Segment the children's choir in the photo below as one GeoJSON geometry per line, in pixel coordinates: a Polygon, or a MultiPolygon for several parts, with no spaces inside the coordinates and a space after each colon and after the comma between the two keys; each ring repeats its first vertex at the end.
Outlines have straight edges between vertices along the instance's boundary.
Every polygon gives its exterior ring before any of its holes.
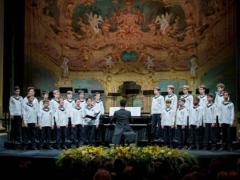
{"type": "MultiPolygon", "coordinates": [[[[189,92],[190,88],[187,84],[183,86],[183,95],[180,96],[179,101],[176,94],[174,94],[174,85],[167,85],[167,94],[164,98],[161,94],[159,86],[154,88],[154,96],[152,99],[151,114],[152,118],[151,125],[151,137],[155,140],[160,140],[166,145],[172,147],[173,144],[179,148],[200,149],[200,148],[217,150],[217,143],[220,139],[222,145],[220,150],[230,150],[232,142],[231,133],[231,129],[234,119],[234,105],[230,100],[229,92],[225,91],[224,84],[220,83],[217,86],[217,90],[215,98],[212,94],[206,94],[206,87],[202,84],[198,89],[199,95],[195,97],[189,92]]],[[[54,138],[51,136],[55,136],[57,148],[65,149],[67,141],[77,147],[85,144],[94,145],[98,132],[100,117],[104,112],[104,106],[99,92],[92,97],[85,98],[84,91],[80,90],[78,98],[74,101],[72,91],[67,91],[67,95],[66,99],[61,98],[59,90],[53,90],[53,99],[49,100],[49,96],[48,92],[43,92],[42,96],[42,100],[38,102],[37,98],[35,98],[35,92],[33,87],[29,87],[25,98],[20,97],[20,88],[15,86],[14,95],[10,97],[9,108],[10,114],[12,118],[12,125],[11,136],[14,143],[22,143],[26,145],[31,145],[31,148],[36,149],[36,141],[40,142],[40,148],[45,147],[51,149],[50,141],[54,138]]]]}
{"type": "Polygon", "coordinates": [[[42,148],[52,149],[51,143],[50,143],[54,136],[56,140],[56,149],[67,149],[66,144],[69,143],[77,147],[84,144],[93,145],[95,144],[95,132],[99,125],[100,115],[104,113],[104,107],[99,93],[97,92],[94,97],[89,97],[85,99],[85,95],[83,91],[79,91],[79,97],[74,101],[72,91],[67,91],[66,95],[66,99],[61,98],[59,90],[53,90],[53,99],[49,100],[49,92],[42,92],[42,100],[38,101],[35,96],[35,91],[33,87],[29,87],[27,91],[27,95],[24,99],[20,95],[20,88],[15,86],[14,95],[10,97],[9,108],[10,114],[12,118],[12,123],[11,138],[15,144],[23,144],[24,148],[29,148],[33,149],[42,148]],[[36,145],[40,143],[40,147],[36,145]]]}
{"type": "Polygon", "coordinates": [[[234,105],[230,100],[229,92],[225,91],[224,84],[220,83],[217,86],[217,90],[215,100],[213,94],[206,94],[206,87],[202,85],[198,87],[199,95],[194,97],[189,93],[190,87],[184,84],[182,94],[177,102],[177,97],[174,93],[174,86],[172,85],[167,86],[167,91],[168,93],[165,98],[165,104],[163,104],[163,98],[160,94],[160,90],[158,87],[154,88],[154,93],[155,95],[152,100],[152,106],[151,110],[152,118],[152,137],[156,140],[162,140],[161,134],[163,133],[163,143],[168,146],[172,147],[173,144],[179,148],[187,148],[190,150],[194,149],[217,150],[217,146],[217,142],[221,142],[221,146],[218,150],[231,150],[232,146],[231,127],[233,126],[234,118],[234,105]]]}

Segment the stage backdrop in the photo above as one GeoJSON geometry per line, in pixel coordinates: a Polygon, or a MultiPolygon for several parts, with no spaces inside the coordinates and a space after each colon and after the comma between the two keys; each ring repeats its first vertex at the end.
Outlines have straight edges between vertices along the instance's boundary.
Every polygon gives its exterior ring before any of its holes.
{"type": "MultiPolygon", "coordinates": [[[[234,79],[235,73],[235,26],[236,22],[235,13],[235,0],[193,0],[189,1],[185,0],[40,0],[26,0],[25,23],[25,58],[26,62],[25,85],[33,85],[42,90],[52,90],[53,88],[74,86],[78,83],[86,81],[97,82],[88,88],[102,88],[106,97],[111,92],[118,92],[120,86],[126,81],[132,81],[141,86],[141,92],[151,89],[157,84],[165,91],[167,83],[175,84],[177,93],[181,90],[180,86],[186,83],[190,85],[194,94],[196,86],[203,83],[210,87],[210,91],[214,92],[216,83],[223,81],[233,94],[233,100],[235,100],[234,91],[236,87],[234,79]]],[[[133,102],[135,106],[140,104],[145,111],[149,110],[149,96],[141,96],[133,102]]],[[[106,106],[114,105],[113,97],[109,97],[109,101],[106,99],[106,106]]]]}

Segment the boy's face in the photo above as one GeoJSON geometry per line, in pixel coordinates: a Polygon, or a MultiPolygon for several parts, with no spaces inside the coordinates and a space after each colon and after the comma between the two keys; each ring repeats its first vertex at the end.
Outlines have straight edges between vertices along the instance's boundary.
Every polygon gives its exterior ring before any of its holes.
{"type": "Polygon", "coordinates": [[[46,110],[49,106],[49,102],[45,102],[44,104],[44,108],[46,108],[46,110]]]}
{"type": "Polygon", "coordinates": [[[205,94],[205,89],[203,88],[199,88],[199,92],[201,95],[205,94]]]}
{"type": "Polygon", "coordinates": [[[168,94],[174,93],[173,92],[172,88],[167,88],[167,90],[168,94]]]}
{"type": "Polygon", "coordinates": [[[167,102],[166,105],[167,108],[170,108],[171,104],[172,103],[167,102]]]}
{"type": "Polygon", "coordinates": [[[207,100],[210,104],[213,100],[214,99],[210,96],[207,96],[207,100]]]}
{"type": "Polygon", "coordinates": [[[79,101],[81,100],[76,100],[76,106],[78,106],[79,107],[81,102],[79,101]]]}
{"type": "Polygon", "coordinates": [[[72,99],[72,94],[70,93],[68,94],[67,95],[67,99],[72,99]]]}
{"type": "Polygon", "coordinates": [[[43,96],[44,99],[48,99],[49,97],[48,93],[45,93],[43,96]]]}
{"type": "Polygon", "coordinates": [[[198,105],[199,103],[199,101],[195,99],[193,101],[194,106],[198,105]]]}
{"type": "Polygon", "coordinates": [[[184,106],[184,102],[180,100],[179,99],[178,104],[180,107],[184,106]]]}
{"type": "Polygon", "coordinates": [[[80,99],[84,99],[85,94],[84,93],[80,93],[79,96],[80,99]]]}
{"type": "Polygon", "coordinates": [[[60,97],[60,93],[59,92],[55,92],[54,95],[55,98],[59,98],[60,97]]]}
{"type": "Polygon", "coordinates": [[[28,92],[29,97],[30,96],[34,96],[35,94],[35,90],[34,89],[30,89],[28,92]]]}
{"type": "Polygon", "coordinates": [[[229,100],[229,94],[228,93],[224,93],[224,97],[223,95],[224,99],[225,100],[229,100]]]}
{"type": "Polygon", "coordinates": [[[92,100],[90,99],[88,99],[86,103],[87,103],[88,106],[91,106],[92,104],[92,100]]]}
{"type": "Polygon", "coordinates": [[[15,95],[18,96],[20,95],[20,90],[18,89],[16,90],[15,91],[15,95]]]}
{"type": "Polygon", "coordinates": [[[161,92],[157,89],[154,89],[154,95],[159,95],[160,93],[161,92]]]}
{"type": "Polygon", "coordinates": [[[95,97],[96,100],[99,100],[100,98],[100,94],[96,94],[95,97]]]}
{"type": "Polygon", "coordinates": [[[60,106],[64,106],[64,100],[62,99],[60,99],[60,103],[59,101],[60,106]]]}
{"type": "Polygon", "coordinates": [[[188,89],[187,88],[183,88],[183,92],[184,94],[188,94],[188,89]]]}
{"type": "Polygon", "coordinates": [[[29,103],[32,103],[34,99],[34,97],[32,96],[28,98],[29,103]]]}
{"type": "Polygon", "coordinates": [[[222,87],[217,87],[217,91],[219,92],[223,92],[224,88],[222,87]]]}

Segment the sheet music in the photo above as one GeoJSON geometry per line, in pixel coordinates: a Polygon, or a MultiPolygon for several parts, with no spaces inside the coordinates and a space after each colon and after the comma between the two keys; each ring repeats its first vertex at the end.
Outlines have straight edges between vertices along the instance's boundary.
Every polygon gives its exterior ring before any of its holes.
{"type": "MultiPolygon", "coordinates": [[[[131,112],[131,116],[141,116],[141,107],[125,107],[125,109],[131,112]]],[[[109,116],[113,116],[114,112],[120,109],[120,107],[110,107],[109,110],[109,116]]]]}

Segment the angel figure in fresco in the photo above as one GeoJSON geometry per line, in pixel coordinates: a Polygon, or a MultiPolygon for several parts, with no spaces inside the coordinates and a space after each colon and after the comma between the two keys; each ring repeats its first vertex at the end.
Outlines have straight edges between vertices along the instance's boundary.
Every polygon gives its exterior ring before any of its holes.
{"type": "Polygon", "coordinates": [[[109,56],[105,57],[105,62],[107,66],[107,67],[112,68],[112,67],[114,63],[112,59],[112,56],[111,55],[107,55],[109,56]]]}
{"type": "Polygon", "coordinates": [[[170,26],[170,23],[171,15],[167,13],[165,14],[160,15],[162,16],[157,16],[155,20],[155,24],[158,26],[160,31],[162,35],[165,35],[168,27],[170,26]]]}
{"type": "Polygon", "coordinates": [[[154,61],[153,63],[154,59],[154,58],[148,55],[147,58],[146,63],[145,61],[145,65],[148,70],[153,68],[154,66],[154,61]]]}
{"type": "Polygon", "coordinates": [[[63,62],[61,66],[61,67],[63,70],[63,77],[66,77],[64,78],[68,77],[69,73],[69,66],[68,68],[69,59],[66,57],[63,58],[63,62]]]}
{"type": "Polygon", "coordinates": [[[100,25],[104,22],[102,17],[100,15],[98,16],[97,14],[93,14],[92,12],[89,14],[87,14],[88,20],[89,23],[92,29],[95,34],[99,34],[101,31],[100,27],[98,26],[100,25]]]}
{"type": "Polygon", "coordinates": [[[198,59],[197,56],[193,55],[192,55],[189,61],[190,65],[190,72],[192,76],[192,77],[196,77],[196,70],[198,69],[198,65],[197,60],[198,59]]]}

